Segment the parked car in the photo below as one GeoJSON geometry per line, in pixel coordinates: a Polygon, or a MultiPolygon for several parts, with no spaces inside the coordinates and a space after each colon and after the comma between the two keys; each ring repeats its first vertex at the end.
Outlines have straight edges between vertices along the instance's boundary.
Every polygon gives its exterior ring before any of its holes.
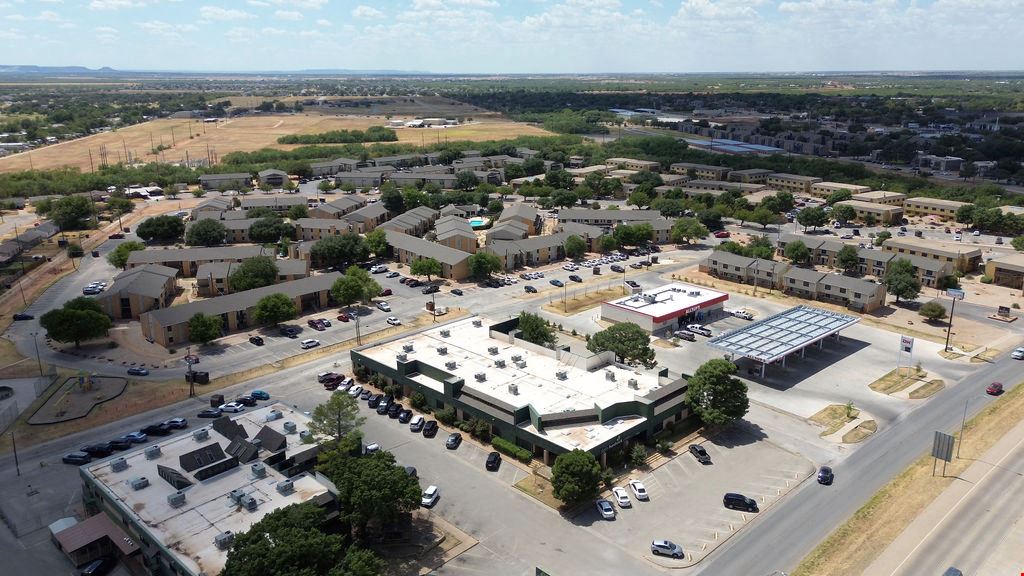
{"type": "Polygon", "coordinates": [[[714,235],[715,238],[729,238],[731,235],[729,231],[724,230],[720,230],[715,232],[714,235]]]}
{"type": "Polygon", "coordinates": [[[530,285],[526,285],[525,284],[524,289],[526,293],[537,293],[538,291],[536,288],[530,285]]]}
{"type": "Polygon", "coordinates": [[[180,417],[176,417],[168,420],[163,423],[167,425],[174,429],[183,429],[188,427],[188,423],[187,419],[180,417]]]}
{"type": "Polygon", "coordinates": [[[437,421],[432,420],[428,420],[424,425],[422,429],[422,433],[424,437],[430,438],[435,437],[439,428],[437,421]]]}
{"type": "Polygon", "coordinates": [[[409,421],[410,431],[414,433],[421,432],[425,424],[425,420],[422,415],[416,415],[411,417],[411,420],[409,421]]]}
{"type": "Polygon", "coordinates": [[[368,402],[374,395],[372,391],[368,389],[364,389],[360,391],[358,398],[359,400],[368,402]]]}
{"type": "Polygon", "coordinates": [[[62,456],[62,462],[67,464],[80,465],[88,464],[92,458],[88,453],[82,452],[73,452],[62,456]]]}
{"type": "Polygon", "coordinates": [[[298,327],[290,327],[287,326],[280,328],[279,333],[283,336],[294,339],[297,338],[300,331],[298,327]]]}
{"type": "Polygon", "coordinates": [[[197,414],[197,418],[218,418],[222,415],[222,411],[218,408],[209,408],[203,410],[197,414]]]}
{"type": "Polygon", "coordinates": [[[380,405],[384,395],[378,394],[373,394],[368,397],[367,402],[368,407],[372,409],[377,409],[380,405]]]}
{"type": "Polygon", "coordinates": [[[302,341],[300,345],[301,349],[310,349],[316,347],[320,345],[319,341],[315,339],[307,339],[302,341]]]}
{"type": "Polygon", "coordinates": [[[127,370],[128,375],[139,376],[146,376],[150,374],[147,368],[141,367],[132,367],[127,370]]]}
{"type": "Polygon", "coordinates": [[[683,558],[684,554],[682,547],[668,540],[654,540],[651,544],[651,552],[655,555],[660,555],[669,556],[676,559],[683,558]]]}
{"type": "Polygon", "coordinates": [[[382,273],[387,272],[387,267],[383,265],[375,265],[370,268],[370,272],[373,274],[382,273]]]}
{"type": "Polygon", "coordinates": [[[619,265],[615,264],[610,266],[610,270],[613,272],[620,273],[624,273],[626,269],[619,265]]]}
{"type": "Polygon", "coordinates": [[[388,406],[387,413],[388,417],[392,419],[397,419],[400,413],[403,409],[402,405],[398,403],[393,403],[388,406]]]}
{"type": "Polygon", "coordinates": [[[454,289],[450,291],[450,294],[457,296],[463,296],[464,294],[462,290],[460,289],[454,289]]]}
{"type": "Polygon", "coordinates": [[[834,480],[834,474],[832,469],[828,466],[822,466],[819,470],[817,476],[817,480],[819,484],[826,485],[831,485],[834,480]]]}
{"type": "Polygon", "coordinates": [[[247,395],[243,395],[236,398],[234,402],[242,405],[248,407],[252,407],[257,405],[256,399],[247,395]]]}
{"type": "Polygon", "coordinates": [[[221,405],[219,408],[222,412],[226,412],[235,413],[243,411],[245,408],[243,405],[237,402],[229,402],[221,405]]]}
{"type": "Polygon", "coordinates": [[[402,284],[406,284],[409,280],[409,278],[403,277],[399,279],[399,283],[402,284]]]}
{"type": "Polygon", "coordinates": [[[343,312],[341,312],[337,315],[336,319],[342,322],[348,322],[350,321],[350,317],[347,313],[343,312]]]}
{"type": "Polygon", "coordinates": [[[424,490],[421,496],[421,505],[424,507],[429,508],[435,505],[439,498],[439,490],[437,486],[431,485],[424,490]]]}
{"type": "Polygon", "coordinates": [[[645,486],[640,480],[632,479],[627,482],[632,491],[635,497],[639,500],[649,500],[649,496],[645,486]]]}
{"type": "Polygon", "coordinates": [[[564,283],[561,281],[557,279],[550,279],[549,283],[557,287],[563,287],[564,283]]]}
{"type": "Polygon", "coordinates": [[[315,330],[320,331],[325,330],[325,326],[322,323],[315,319],[311,319],[307,321],[308,325],[315,330]]]}
{"type": "Polygon", "coordinates": [[[691,324],[686,326],[686,329],[691,332],[704,336],[709,337],[712,335],[711,331],[705,327],[699,324],[691,324]]]}
{"type": "Polygon", "coordinates": [[[1024,359],[1024,347],[1015,348],[1011,354],[1011,358],[1019,360],[1024,359]]]}
{"type": "Polygon", "coordinates": [[[753,315],[745,310],[738,309],[734,310],[725,310],[733,316],[739,318],[746,320],[753,320],[753,315]]]}
{"type": "Polygon", "coordinates": [[[382,297],[389,296],[393,295],[393,291],[389,288],[385,288],[380,291],[379,296],[382,297]]]}
{"type": "Polygon", "coordinates": [[[387,278],[392,278],[399,277],[400,275],[401,274],[395,271],[390,271],[392,272],[388,272],[385,276],[387,278]]]}
{"type": "Polygon", "coordinates": [[[125,435],[123,438],[128,440],[134,443],[145,443],[148,439],[148,435],[142,432],[136,431],[125,435]]]}
{"type": "Polygon", "coordinates": [[[743,510],[749,512],[758,512],[758,507],[756,501],[741,494],[735,493],[726,493],[723,497],[723,503],[724,507],[732,509],[743,510]]]}
{"type": "Polygon", "coordinates": [[[992,382],[986,389],[986,394],[997,396],[1003,393],[1004,389],[1003,384],[998,382],[992,382]]]}
{"type": "Polygon", "coordinates": [[[348,391],[349,396],[354,398],[358,398],[363,391],[361,385],[353,385],[348,391]]]}
{"type": "Polygon", "coordinates": [[[82,568],[80,572],[79,571],[80,576],[102,576],[108,574],[116,565],[116,560],[109,556],[104,556],[92,561],[82,568]]]}
{"type": "Polygon", "coordinates": [[[126,450],[132,447],[133,443],[128,439],[124,437],[120,437],[112,440],[107,443],[115,450],[121,451],[126,450]]]}
{"type": "Polygon", "coordinates": [[[258,389],[251,391],[249,395],[258,400],[265,401],[270,400],[270,394],[262,390],[258,389]]]}
{"type": "Polygon", "coordinates": [[[603,499],[596,499],[595,505],[600,515],[607,520],[614,520],[616,513],[610,501],[603,499]]]}
{"type": "Polygon", "coordinates": [[[92,457],[102,458],[111,455],[113,451],[113,448],[109,442],[86,445],[79,450],[82,452],[88,454],[92,457]]]}
{"type": "Polygon", "coordinates": [[[411,288],[415,288],[420,286],[424,283],[416,279],[410,279],[406,282],[406,286],[410,287],[411,288]]]}
{"type": "Polygon", "coordinates": [[[401,325],[401,322],[397,317],[393,316],[389,316],[386,320],[387,324],[395,326],[401,325]]]}
{"type": "Polygon", "coordinates": [[[389,312],[392,310],[391,309],[390,305],[386,302],[381,301],[376,303],[376,307],[380,310],[384,312],[389,312]]]}
{"type": "Polygon", "coordinates": [[[696,339],[694,333],[688,331],[681,330],[673,332],[673,336],[680,339],[689,341],[693,342],[697,340],[696,339]]]}
{"type": "Polygon", "coordinates": [[[501,457],[499,453],[495,451],[491,451],[488,455],[485,462],[485,469],[489,471],[497,471],[501,464],[501,457]]]}
{"type": "Polygon", "coordinates": [[[462,435],[459,433],[451,433],[446,440],[445,444],[445,448],[453,450],[458,448],[462,441],[462,435]]]}
{"type": "Polygon", "coordinates": [[[620,508],[626,508],[631,507],[631,501],[626,490],[621,487],[614,487],[612,490],[613,497],[620,508]]]}
{"type": "Polygon", "coordinates": [[[712,461],[706,450],[703,446],[696,444],[690,444],[687,450],[696,458],[699,463],[706,465],[710,465],[712,461]]]}
{"type": "Polygon", "coordinates": [[[413,415],[412,411],[408,409],[401,408],[400,404],[400,409],[397,416],[399,423],[405,424],[410,422],[413,415]]]}
{"type": "Polygon", "coordinates": [[[421,292],[426,295],[427,295],[439,292],[440,290],[439,286],[435,285],[431,285],[424,288],[421,292]]]}
{"type": "Polygon", "coordinates": [[[26,313],[16,313],[12,316],[14,321],[23,321],[30,320],[34,319],[34,315],[26,313]]]}
{"type": "Polygon", "coordinates": [[[172,434],[172,429],[167,425],[163,423],[159,423],[143,427],[140,431],[150,436],[166,436],[172,434]]]}
{"type": "Polygon", "coordinates": [[[254,335],[249,337],[249,342],[257,346],[261,346],[264,345],[264,339],[258,335],[254,335]]]}

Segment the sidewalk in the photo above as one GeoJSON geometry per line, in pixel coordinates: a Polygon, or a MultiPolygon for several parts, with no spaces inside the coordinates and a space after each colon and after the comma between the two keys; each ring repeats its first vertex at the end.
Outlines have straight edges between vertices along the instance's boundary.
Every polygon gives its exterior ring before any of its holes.
{"type": "Polygon", "coordinates": [[[1024,440],[1024,420],[1015,426],[972,464],[924,510],[904,530],[879,556],[864,572],[864,574],[881,575],[891,575],[900,570],[916,551],[941,524],[957,511],[958,506],[996,466],[1000,460],[1024,440]]]}

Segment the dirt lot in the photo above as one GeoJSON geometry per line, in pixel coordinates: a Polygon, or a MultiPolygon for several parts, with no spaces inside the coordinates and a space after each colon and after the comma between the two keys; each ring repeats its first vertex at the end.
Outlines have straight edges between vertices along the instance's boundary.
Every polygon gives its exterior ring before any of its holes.
{"type": "MultiPolygon", "coordinates": [[[[370,116],[383,115],[419,117],[470,117],[497,116],[497,114],[472,105],[454,101],[447,98],[436,96],[385,97],[329,96],[324,98],[324,102],[343,102],[351,105],[343,107],[306,105],[303,113],[333,115],[337,114],[366,115],[370,116]]],[[[289,104],[310,99],[306,96],[300,97],[296,96],[273,98],[258,96],[231,96],[221,99],[230,101],[234,105],[254,108],[266,100],[277,100],[289,104]]]]}
{"type": "MultiPolygon", "coordinates": [[[[214,124],[193,120],[160,119],[110,132],[49,146],[25,153],[11,155],[0,159],[0,172],[27,170],[31,166],[37,169],[76,166],[85,171],[90,170],[90,153],[94,164],[98,166],[105,151],[107,163],[117,163],[129,156],[134,160],[145,162],[157,161],[174,162],[198,158],[213,157],[214,161],[232,151],[251,151],[267,147],[289,149],[296,145],[277,145],[278,137],[293,134],[309,134],[344,129],[362,129],[386,123],[383,112],[378,116],[356,115],[325,115],[312,113],[239,117],[214,124]],[[157,155],[151,151],[159,145],[170,146],[157,155]]],[[[448,128],[396,129],[400,142],[422,145],[447,139],[477,141],[510,138],[522,135],[551,135],[542,128],[493,116],[474,116],[473,122],[448,128]]],[[[353,113],[343,108],[346,114],[353,113]]]]}

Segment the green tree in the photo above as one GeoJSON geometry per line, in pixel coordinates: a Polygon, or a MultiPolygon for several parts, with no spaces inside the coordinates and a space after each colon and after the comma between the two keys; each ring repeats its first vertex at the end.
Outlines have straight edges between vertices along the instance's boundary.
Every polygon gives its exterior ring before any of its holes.
{"type": "Polygon", "coordinates": [[[488,202],[487,207],[487,211],[492,215],[496,216],[500,214],[504,209],[504,205],[502,201],[497,199],[495,199],[488,202]]]}
{"type": "Polygon", "coordinates": [[[505,177],[507,181],[509,181],[526,176],[526,173],[522,166],[517,164],[509,164],[504,167],[505,177]]]}
{"type": "Polygon", "coordinates": [[[342,276],[333,283],[330,291],[333,298],[340,306],[347,307],[359,301],[363,300],[364,292],[363,286],[356,278],[347,276],[342,276]]]}
{"type": "Polygon", "coordinates": [[[396,465],[394,457],[390,452],[382,451],[365,457],[352,456],[345,450],[337,448],[320,452],[317,469],[337,487],[337,497],[343,520],[349,523],[356,534],[362,534],[370,521],[385,524],[395,521],[403,514],[419,508],[421,491],[418,480],[406,473],[404,467],[396,465]]]}
{"type": "Polygon", "coordinates": [[[712,425],[721,425],[743,417],[749,409],[749,401],[747,397],[747,387],[743,382],[733,376],[737,370],[736,365],[729,361],[719,358],[710,360],[701,365],[689,379],[686,394],[686,401],[690,408],[704,423],[712,425]]]}
{"type": "Polygon", "coordinates": [[[78,297],[64,304],[62,308],[51,310],[42,315],[40,319],[40,324],[47,332],[49,337],[56,341],[64,343],[74,342],[76,348],[80,347],[80,341],[106,336],[112,322],[95,300],[83,297],[78,297]]]}
{"type": "Polygon", "coordinates": [[[204,219],[192,224],[189,228],[186,234],[186,244],[193,246],[211,246],[223,244],[226,236],[226,228],[219,220],[209,219],[204,219]]]}
{"type": "Polygon", "coordinates": [[[752,211],[750,215],[750,221],[754,222],[761,225],[764,230],[769,225],[778,221],[778,214],[762,206],[752,211]]]}
{"type": "Polygon", "coordinates": [[[253,311],[253,318],[257,323],[274,325],[295,318],[297,314],[297,310],[293,299],[282,293],[274,293],[263,297],[257,303],[253,311]]]}
{"type": "Polygon", "coordinates": [[[196,342],[202,344],[206,344],[218,338],[222,335],[223,321],[221,317],[216,315],[209,315],[202,313],[197,313],[190,318],[188,325],[188,337],[190,341],[196,342]]]}
{"type": "Polygon", "coordinates": [[[930,321],[936,321],[946,317],[947,311],[945,307],[940,303],[936,301],[931,301],[924,304],[918,309],[918,314],[930,321]]]}
{"type": "Polygon", "coordinates": [[[136,251],[144,250],[145,246],[143,243],[134,241],[126,241],[117,245],[117,247],[108,254],[107,259],[110,264],[116,268],[125,269],[127,264],[128,257],[131,252],[136,251]]]}
{"type": "Polygon", "coordinates": [[[677,219],[671,230],[671,238],[673,242],[690,244],[693,239],[699,240],[704,238],[709,235],[709,230],[695,218],[689,217],[677,219]]]}
{"type": "Polygon", "coordinates": [[[345,272],[345,277],[355,280],[361,288],[362,293],[359,299],[364,302],[369,302],[380,294],[381,288],[368,271],[358,266],[353,265],[348,267],[345,272]]]}
{"type": "Polygon", "coordinates": [[[555,333],[544,319],[537,315],[525,311],[520,313],[518,327],[521,332],[518,337],[534,344],[548,347],[552,347],[557,340],[555,333]]]}
{"type": "Polygon", "coordinates": [[[316,439],[327,438],[335,443],[339,443],[352,432],[358,429],[365,421],[365,417],[360,415],[357,400],[345,393],[331,395],[328,400],[316,406],[311,415],[308,427],[316,439]]]}
{"type": "Polygon", "coordinates": [[[573,206],[577,203],[578,199],[574,192],[567,190],[558,190],[551,197],[553,205],[555,206],[564,208],[573,206]]]}
{"type": "Polygon", "coordinates": [[[1011,244],[1015,250],[1020,251],[1024,251],[1024,236],[1019,236],[1012,239],[1011,244]]]}
{"type": "Polygon", "coordinates": [[[364,240],[368,250],[374,255],[378,257],[382,257],[386,255],[388,249],[388,245],[386,239],[386,234],[384,230],[375,228],[375,229],[365,234],[364,240]]]}
{"type": "Polygon", "coordinates": [[[799,264],[807,262],[810,257],[810,251],[804,242],[798,240],[787,243],[784,249],[784,254],[789,260],[795,264],[799,264]]]}
{"type": "Polygon", "coordinates": [[[644,208],[650,205],[651,199],[648,194],[640,190],[637,190],[630,194],[627,200],[627,204],[635,206],[638,208],[644,208]]]}
{"type": "Polygon", "coordinates": [[[857,249],[854,246],[846,245],[838,251],[836,257],[836,266],[848,273],[855,271],[859,265],[859,257],[857,249]]]}
{"type": "Polygon", "coordinates": [[[414,261],[410,265],[410,273],[414,275],[425,276],[427,277],[427,283],[431,282],[433,276],[439,276],[442,272],[442,266],[440,262],[432,258],[421,258],[414,261]]]}
{"type": "Polygon", "coordinates": [[[323,266],[328,267],[341,267],[349,264],[366,260],[369,254],[369,250],[363,238],[353,233],[347,233],[339,235],[328,236],[316,242],[311,249],[311,257],[323,266]]]}
{"type": "Polygon", "coordinates": [[[856,218],[856,213],[854,208],[848,205],[840,204],[841,205],[834,206],[830,216],[842,224],[852,221],[856,218]]]}
{"type": "Polygon", "coordinates": [[[602,253],[607,253],[612,251],[618,248],[618,243],[615,238],[611,235],[603,235],[599,240],[598,244],[600,249],[602,253]]]}
{"type": "Polygon", "coordinates": [[[629,463],[635,468],[639,468],[645,465],[647,457],[647,450],[643,445],[638,443],[632,446],[629,452],[629,463]]]}
{"type": "Polygon", "coordinates": [[[803,226],[805,231],[809,227],[815,230],[819,227],[826,225],[829,219],[827,214],[822,207],[818,206],[802,209],[797,215],[796,222],[803,226]]]}
{"type": "Polygon", "coordinates": [[[574,504],[589,500],[596,496],[602,477],[601,467],[592,453],[577,449],[570,452],[564,453],[556,457],[552,470],[551,482],[554,496],[565,503],[574,504]]]}
{"type": "Polygon", "coordinates": [[[599,353],[608,350],[613,351],[617,357],[628,363],[639,363],[648,368],[653,368],[656,364],[655,353],[650,344],[650,336],[635,323],[627,322],[621,322],[594,334],[587,343],[587,349],[592,352],[599,353]]]}
{"type": "Polygon", "coordinates": [[[298,204],[290,207],[287,212],[287,217],[293,221],[304,218],[308,218],[309,214],[307,206],[303,204],[298,204]]]}
{"type": "Polygon", "coordinates": [[[913,299],[917,297],[920,292],[921,285],[914,270],[913,264],[907,259],[903,258],[899,258],[891,262],[883,277],[883,283],[886,287],[888,293],[896,296],[896,301],[899,302],[901,298],[906,299],[913,299]]]}
{"type": "Polygon", "coordinates": [[[136,229],[136,234],[146,242],[172,242],[182,237],[185,230],[185,224],[181,218],[171,215],[164,215],[149,218],[141,223],[136,229]]]}
{"type": "Polygon", "coordinates": [[[891,233],[887,231],[880,231],[876,236],[873,242],[875,246],[882,246],[886,240],[892,237],[891,233]]]}
{"type": "Polygon", "coordinates": [[[246,211],[246,218],[250,219],[273,218],[280,218],[279,214],[267,206],[260,206],[251,208],[246,211]]]}
{"type": "Polygon", "coordinates": [[[278,217],[270,217],[260,218],[251,224],[249,230],[249,237],[252,242],[262,244],[275,243],[285,237],[293,237],[295,228],[278,217]]]}
{"type": "Polygon", "coordinates": [[[566,256],[572,259],[579,259],[583,257],[586,252],[587,247],[585,242],[579,235],[571,235],[564,241],[564,247],[566,256]]]}
{"type": "Polygon", "coordinates": [[[468,266],[471,276],[479,280],[489,278],[491,274],[498,272],[502,269],[502,263],[499,257],[488,252],[481,251],[469,256],[468,261],[468,266]]]}
{"type": "Polygon", "coordinates": [[[472,190],[478,186],[480,182],[478,177],[471,171],[464,170],[457,173],[456,176],[455,188],[459,190],[472,190]]]}
{"type": "Polygon", "coordinates": [[[852,199],[852,192],[848,190],[841,190],[831,193],[827,199],[827,204],[833,207],[836,203],[852,199]]]}
{"type": "Polygon", "coordinates": [[[335,189],[336,187],[332,180],[322,180],[318,185],[318,190],[323,192],[327,192],[335,189]]]}
{"type": "Polygon", "coordinates": [[[405,204],[402,194],[395,188],[392,187],[387,189],[382,189],[380,201],[387,210],[392,214],[401,214],[405,212],[405,204]]]}
{"type": "Polygon", "coordinates": [[[50,219],[63,230],[79,230],[87,227],[87,221],[94,213],[94,207],[89,198],[82,196],[66,196],[53,202],[48,214],[50,219]]]}
{"type": "Polygon", "coordinates": [[[279,272],[278,267],[273,258],[265,256],[257,256],[245,260],[235,268],[229,279],[229,285],[232,291],[244,291],[271,285],[276,283],[279,272]]]}
{"type": "Polygon", "coordinates": [[[129,199],[118,197],[110,197],[107,202],[107,207],[115,216],[129,213],[133,211],[134,207],[134,203],[129,199]]]}
{"type": "Polygon", "coordinates": [[[84,256],[84,250],[80,244],[76,242],[69,242],[66,248],[66,253],[69,258],[79,258],[84,256]]]}

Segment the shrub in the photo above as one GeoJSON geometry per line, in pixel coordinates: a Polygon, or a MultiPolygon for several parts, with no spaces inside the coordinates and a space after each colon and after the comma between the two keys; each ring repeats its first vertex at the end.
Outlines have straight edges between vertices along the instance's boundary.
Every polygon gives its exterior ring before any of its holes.
{"type": "Polygon", "coordinates": [[[415,409],[419,411],[425,411],[428,403],[426,397],[422,393],[418,392],[414,392],[409,398],[411,406],[415,409]]]}
{"type": "Polygon", "coordinates": [[[486,421],[474,417],[469,419],[466,423],[465,431],[469,433],[475,438],[477,438],[483,441],[488,441],[491,436],[491,426],[486,421]]]}
{"type": "Polygon", "coordinates": [[[992,277],[991,277],[986,274],[987,275],[982,275],[980,279],[980,282],[984,284],[991,284],[993,281],[992,277]]]}
{"type": "Polygon", "coordinates": [[[441,410],[436,413],[436,419],[443,424],[451,426],[455,422],[456,418],[456,414],[455,409],[451,407],[448,407],[441,410]]]}
{"type": "Polygon", "coordinates": [[[640,444],[636,444],[629,450],[629,461],[632,466],[638,468],[644,465],[647,457],[647,450],[640,444]]]}
{"type": "Polygon", "coordinates": [[[1018,303],[1014,303],[1010,306],[1015,309],[1020,309],[1020,305],[1018,303]]]}
{"type": "Polygon", "coordinates": [[[369,370],[363,366],[359,365],[354,368],[353,373],[355,380],[361,383],[365,383],[369,377],[369,370]]]}
{"type": "Polygon", "coordinates": [[[614,487],[615,476],[613,472],[610,468],[604,468],[601,473],[601,478],[602,482],[608,490],[614,487]]]}
{"type": "Polygon", "coordinates": [[[657,450],[663,454],[667,454],[671,449],[672,444],[666,441],[662,440],[657,443],[657,450]]]}
{"type": "Polygon", "coordinates": [[[174,348],[169,348],[168,351],[169,354],[172,355],[176,354],[177,352],[178,351],[174,348]]]}
{"type": "Polygon", "coordinates": [[[491,438],[491,443],[495,450],[515,458],[524,463],[529,463],[532,458],[531,452],[514,444],[514,443],[498,436],[491,438]]]}
{"type": "Polygon", "coordinates": [[[393,396],[396,400],[402,398],[403,394],[403,389],[401,385],[395,382],[390,384],[386,384],[382,389],[385,394],[389,394],[393,396]]]}

